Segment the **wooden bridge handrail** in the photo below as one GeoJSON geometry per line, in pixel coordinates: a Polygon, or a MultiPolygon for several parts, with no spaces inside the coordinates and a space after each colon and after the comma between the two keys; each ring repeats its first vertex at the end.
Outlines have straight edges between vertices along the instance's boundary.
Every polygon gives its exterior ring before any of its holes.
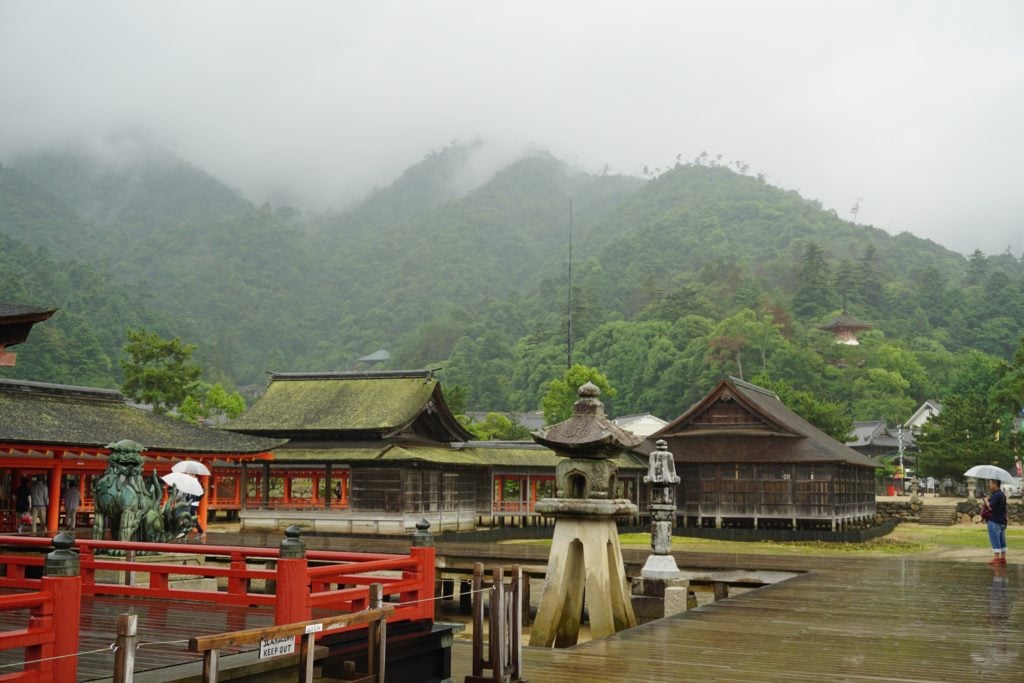
{"type": "Polygon", "coordinates": [[[394,611],[393,605],[385,604],[379,608],[369,609],[358,612],[271,627],[258,628],[193,637],[189,641],[188,650],[194,652],[200,652],[228,647],[251,644],[268,639],[304,635],[309,633],[359,625],[390,616],[394,611]]]}
{"type": "Polygon", "coordinates": [[[28,608],[44,604],[53,598],[51,595],[45,592],[33,592],[35,593],[5,595],[0,597],[0,611],[28,608]]]}

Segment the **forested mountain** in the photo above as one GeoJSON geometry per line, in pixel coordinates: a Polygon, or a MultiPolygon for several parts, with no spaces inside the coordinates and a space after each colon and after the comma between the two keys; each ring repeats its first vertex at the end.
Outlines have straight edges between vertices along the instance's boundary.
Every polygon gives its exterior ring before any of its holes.
{"type": "Polygon", "coordinates": [[[356,359],[381,347],[392,352],[389,368],[441,367],[445,386],[464,388],[471,410],[536,410],[546,382],[565,371],[567,351],[569,203],[573,221],[573,360],[600,368],[619,392],[608,404],[609,413],[651,412],[674,418],[723,374],[739,375],[831,403],[841,419],[902,419],[923,398],[941,398],[980,351],[996,361],[1012,356],[1024,325],[1024,270],[1013,254],[963,256],[907,233],[896,235],[843,220],[814,201],[700,158],[649,179],[584,173],[538,151],[486,174],[478,166],[480,142],[440,149],[347,211],[320,215],[288,207],[257,207],[213,177],[164,153],[111,162],[64,151],[25,155],[0,168],[0,300],[62,308],[19,349],[19,363],[0,375],[109,386],[120,384],[118,361],[127,328],[142,327],[195,344],[209,380],[232,386],[263,383],[263,371],[321,371],[353,369],[356,359]],[[838,347],[817,326],[844,308],[875,325],[859,347],[838,347]]]}

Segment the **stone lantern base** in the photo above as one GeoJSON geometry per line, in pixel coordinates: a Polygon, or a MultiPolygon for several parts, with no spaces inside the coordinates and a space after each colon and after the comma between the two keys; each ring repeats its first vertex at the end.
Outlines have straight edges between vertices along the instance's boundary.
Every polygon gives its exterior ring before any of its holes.
{"type": "Polygon", "coordinates": [[[645,623],[686,611],[690,606],[689,601],[689,581],[684,578],[679,578],[679,572],[677,568],[675,574],[676,578],[667,579],[640,577],[634,578],[632,582],[632,606],[638,623],[645,623]]]}
{"type": "Polygon", "coordinates": [[[587,608],[592,638],[602,638],[636,625],[622,558],[615,517],[635,515],[637,507],[627,500],[542,499],[536,506],[538,513],[557,517],[543,592],[531,632],[530,646],[568,647],[577,644],[583,609],[587,608]]]}

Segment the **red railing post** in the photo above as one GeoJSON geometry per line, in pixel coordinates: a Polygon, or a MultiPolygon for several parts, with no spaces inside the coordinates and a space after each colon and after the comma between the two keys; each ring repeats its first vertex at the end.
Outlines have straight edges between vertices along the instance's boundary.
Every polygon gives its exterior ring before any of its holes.
{"type": "Polygon", "coordinates": [[[413,618],[433,620],[435,611],[434,592],[435,572],[435,549],[433,545],[433,538],[429,531],[430,523],[425,519],[421,519],[416,525],[417,530],[413,535],[413,546],[410,551],[410,556],[417,561],[416,577],[418,581],[418,588],[414,593],[400,598],[402,602],[416,601],[413,618]]]}
{"type": "Polygon", "coordinates": [[[294,524],[285,530],[286,538],[280,543],[280,558],[277,564],[275,614],[275,625],[283,625],[312,619],[310,597],[310,578],[308,572],[308,563],[305,555],[306,547],[301,538],[301,528],[294,524]]]}
{"type": "Polygon", "coordinates": [[[56,658],[52,662],[53,681],[74,681],[77,677],[77,657],[69,656],[78,652],[80,612],[82,585],[78,555],[72,549],[75,539],[70,533],[62,532],[53,539],[54,550],[46,556],[42,581],[42,591],[51,593],[53,597],[54,642],[51,656],[56,658]]]}

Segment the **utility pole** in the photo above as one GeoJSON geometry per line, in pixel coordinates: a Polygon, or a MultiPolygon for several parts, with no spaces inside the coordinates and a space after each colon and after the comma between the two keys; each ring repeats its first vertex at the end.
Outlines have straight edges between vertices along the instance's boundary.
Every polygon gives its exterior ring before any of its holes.
{"type": "Polygon", "coordinates": [[[568,323],[567,336],[567,368],[571,369],[573,364],[572,360],[573,340],[573,321],[572,317],[573,311],[572,264],[573,211],[573,201],[571,197],[569,200],[569,221],[568,244],[568,300],[567,305],[568,309],[567,314],[568,323]]]}
{"type": "Polygon", "coordinates": [[[857,222],[857,216],[859,212],[859,208],[861,203],[864,199],[857,197],[856,201],[850,212],[852,216],[852,221],[855,225],[857,222]]]}

